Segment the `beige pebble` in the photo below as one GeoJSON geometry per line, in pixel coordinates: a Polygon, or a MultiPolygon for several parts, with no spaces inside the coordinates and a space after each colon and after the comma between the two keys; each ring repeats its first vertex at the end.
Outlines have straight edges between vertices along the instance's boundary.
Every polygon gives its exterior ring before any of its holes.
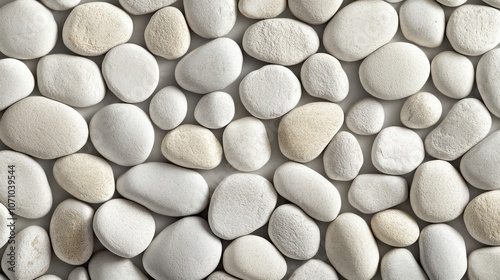
{"type": "Polygon", "coordinates": [[[463,218],[468,232],[474,239],[484,244],[489,245],[496,246],[500,245],[500,190],[486,192],[481,194],[472,200],[470,202],[465,209],[463,218]]]}
{"type": "Polygon", "coordinates": [[[396,209],[389,209],[376,213],[371,220],[371,228],[376,238],[389,245],[395,247],[404,247],[409,246],[416,242],[420,233],[419,226],[413,217],[404,211],[396,209]]]}

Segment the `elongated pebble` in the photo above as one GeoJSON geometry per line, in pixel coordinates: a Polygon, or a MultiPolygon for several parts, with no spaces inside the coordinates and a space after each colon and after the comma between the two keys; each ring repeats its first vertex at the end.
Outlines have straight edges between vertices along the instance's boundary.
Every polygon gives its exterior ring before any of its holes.
{"type": "Polygon", "coordinates": [[[347,127],[353,132],[359,135],[370,135],[377,134],[382,128],[384,123],[385,117],[385,113],[382,104],[378,101],[372,98],[364,98],[353,105],[349,110],[345,118],[345,122],[347,127]]]}
{"type": "Polygon", "coordinates": [[[500,268],[496,264],[500,262],[500,247],[488,247],[484,248],[477,249],[471,252],[468,257],[468,266],[467,275],[470,280],[483,280],[494,279],[500,275],[500,268]]]}
{"type": "Polygon", "coordinates": [[[413,217],[404,211],[396,209],[389,209],[377,213],[372,217],[370,225],[374,235],[377,239],[393,247],[406,247],[411,245],[417,241],[420,233],[419,226],[413,217]]]}
{"type": "Polygon", "coordinates": [[[154,12],[160,9],[168,6],[176,2],[178,0],[147,0],[143,1],[125,0],[119,0],[120,5],[129,13],[135,15],[142,15],[154,12]]]}
{"type": "Polygon", "coordinates": [[[70,273],[67,280],[90,280],[90,278],[87,269],[84,267],[81,266],[74,268],[70,273]]]}
{"type": "Polygon", "coordinates": [[[475,187],[484,190],[489,190],[500,189],[500,170],[497,168],[500,163],[500,131],[496,131],[484,139],[467,152],[462,158],[460,164],[460,170],[462,175],[466,181],[475,187]]]}
{"type": "Polygon", "coordinates": [[[400,114],[400,118],[402,123],[407,127],[414,129],[424,129],[429,127],[437,123],[441,117],[442,111],[442,106],[440,100],[434,95],[430,93],[426,92],[419,92],[409,97],[404,103],[401,109],[400,114]]]}
{"type": "Polygon", "coordinates": [[[248,18],[255,19],[259,19],[272,18],[276,17],[280,14],[286,9],[287,5],[287,0],[265,0],[261,1],[245,0],[239,0],[238,3],[238,8],[241,14],[248,18]]]}
{"type": "Polygon", "coordinates": [[[471,200],[465,209],[464,214],[464,222],[468,232],[474,239],[484,244],[489,245],[496,246],[500,245],[500,190],[495,190],[493,191],[485,192],[471,200]]]}
{"type": "Polygon", "coordinates": [[[104,250],[94,254],[88,264],[88,271],[89,275],[92,280],[147,280],[149,279],[139,268],[134,265],[130,259],[122,258],[106,250],[104,250]]]}
{"type": "Polygon", "coordinates": [[[156,93],[151,100],[149,107],[149,112],[152,122],[164,130],[170,130],[180,125],[184,120],[187,114],[188,106],[186,96],[181,90],[174,86],[167,86],[156,93]]]}
{"type": "Polygon", "coordinates": [[[224,127],[231,122],[235,114],[235,105],[233,99],[230,94],[221,91],[217,91],[208,94],[202,97],[197,104],[194,111],[194,116],[197,122],[206,127],[210,129],[219,129],[224,127]]]}
{"type": "Polygon", "coordinates": [[[326,174],[330,179],[342,181],[349,181],[354,179],[358,174],[364,162],[362,150],[358,141],[355,136],[350,133],[345,131],[341,131],[335,135],[325,150],[323,156],[323,161],[326,174]]]}
{"type": "Polygon", "coordinates": [[[496,49],[493,49],[482,56],[477,65],[476,74],[476,80],[478,89],[482,99],[485,105],[491,113],[497,117],[500,117],[500,90],[497,89],[500,85],[500,78],[498,78],[500,71],[500,51],[496,49]]]}
{"type": "Polygon", "coordinates": [[[319,2],[306,0],[289,0],[288,3],[289,8],[293,15],[299,19],[309,24],[322,24],[330,20],[333,16],[338,10],[343,2],[343,0],[331,0],[319,2]]]}
{"type": "Polygon", "coordinates": [[[207,277],[207,280],[238,280],[238,278],[236,278],[223,271],[216,271],[212,273],[207,277]]]}
{"type": "Polygon", "coordinates": [[[433,48],[439,47],[443,41],[445,33],[445,14],[443,9],[439,4],[432,0],[408,0],[401,5],[399,13],[401,30],[405,38],[412,42],[424,47],[433,48]]]}
{"type": "Polygon", "coordinates": [[[10,58],[0,59],[0,111],[7,109],[9,106],[31,94],[35,85],[35,81],[33,75],[27,66],[22,62],[18,60],[10,58]]]}
{"type": "Polygon", "coordinates": [[[185,0],[183,3],[185,16],[191,30],[200,36],[208,39],[221,37],[228,34],[235,25],[237,17],[237,0],[221,0],[217,1],[205,0],[185,0]]]}
{"type": "Polygon", "coordinates": [[[80,4],[81,0],[42,0],[41,2],[50,9],[52,10],[59,11],[64,11],[73,8],[79,4],[80,4]]]}
{"type": "Polygon", "coordinates": [[[432,60],[431,65],[431,74],[433,83],[441,93],[451,98],[458,99],[466,97],[471,93],[475,79],[475,74],[474,66],[470,60],[465,56],[452,51],[444,51],[435,56],[432,60]]]}
{"type": "Polygon", "coordinates": [[[387,280],[414,279],[417,280],[428,280],[427,276],[413,255],[408,249],[402,248],[396,248],[398,249],[393,249],[386,253],[382,259],[380,265],[380,271],[382,279],[387,280]]]}
{"type": "Polygon", "coordinates": [[[332,266],[320,260],[315,259],[311,259],[303,264],[294,271],[288,280],[306,280],[310,279],[325,280],[339,280],[336,272],[332,266]]]}
{"type": "Polygon", "coordinates": [[[8,210],[4,204],[0,204],[0,219],[3,223],[3,225],[0,225],[0,246],[3,246],[2,247],[7,243],[11,236],[15,231],[13,232],[14,229],[10,227],[10,222],[12,219],[12,213],[8,210]]]}

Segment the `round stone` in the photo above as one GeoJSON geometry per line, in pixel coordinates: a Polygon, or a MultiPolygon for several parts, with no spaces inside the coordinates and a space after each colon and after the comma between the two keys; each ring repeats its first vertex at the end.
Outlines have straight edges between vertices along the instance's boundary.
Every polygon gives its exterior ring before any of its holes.
{"type": "Polygon", "coordinates": [[[399,12],[401,30],[405,38],[421,46],[429,48],[437,48],[442,44],[445,33],[445,14],[443,8],[433,0],[406,0],[401,6],[399,12]]]}
{"type": "Polygon", "coordinates": [[[354,179],[358,174],[363,164],[363,153],[359,143],[355,136],[350,133],[345,131],[341,131],[335,135],[325,150],[323,156],[323,161],[326,174],[330,179],[342,181],[349,181],[354,179]]]}
{"type": "Polygon", "coordinates": [[[382,259],[380,265],[380,271],[382,279],[391,280],[408,279],[421,280],[425,280],[429,279],[411,252],[407,249],[401,248],[396,248],[398,249],[393,249],[386,253],[382,259]]]}
{"type": "Polygon", "coordinates": [[[42,3],[50,9],[52,10],[59,11],[63,11],[68,10],[75,7],[76,6],[82,2],[79,0],[41,0],[42,3]]]}
{"type": "Polygon", "coordinates": [[[0,59],[0,111],[7,109],[8,107],[31,94],[35,85],[35,80],[33,75],[27,66],[22,62],[18,60],[10,58],[0,59]]]}
{"type": "Polygon", "coordinates": [[[73,269],[68,276],[67,280],[90,280],[90,277],[86,268],[81,266],[73,269]]]}
{"type": "Polygon", "coordinates": [[[484,244],[489,245],[496,246],[500,245],[500,190],[486,192],[481,194],[469,202],[464,212],[464,222],[468,232],[474,239],[484,244]]]}
{"type": "Polygon", "coordinates": [[[275,18],[285,10],[287,6],[287,0],[264,0],[260,1],[246,0],[239,0],[238,3],[238,8],[241,14],[248,18],[255,19],[275,18]]]}
{"type": "Polygon", "coordinates": [[[288,0],[288,6],[293,15],[299,19],[309,24],[321,24],[325,23],[330,20],[340,7],[344,0],[330,0],[318,2],[319,1],[301,0],[288,0]]]}
{"type": "MultiPolygon", "coordinates": [[[[431,65],[431,74],[433,83],[438,90],[443,94],[451,98],[457,99],[461,99],[468,96],[472,91],[475,79],[475,74],[474,66],[470,60],[465,56],[452,51],[444,51],[435,56],[432,60],[431,65]]],[[[480,87],[479,82],[478,85],[480,87]]]]}
{"type": "Polygon", "coordinates": [[[401,210],[395,209],[389,209],[376,213],[371,220],[371,228],[376,238],[389,245],[395,247],[406,247],[411,245],[416,242],[419,236],[420,232],[418,224],[412,216],[401,210]]]}
{"type": "Polygon", "coordinates": [[[233,99],[230,94],[226,93],[227,92],[216,91],[203,96],[199,101],[196,106],[194,112],[194,116],[197,122],[203,126],[210,129],[219,129],[224,127],[231,122],[235,114],[235,105],[233,99]]]}
{"type": "Polygon", "coordinates": [[[237,0],[220,0],[216,1],[208,0],[185,0],[183,3],[185,16],[191,30],[198,35],[208,39],[221,37],[227,35],[233,28],[236,22],[237,16],[237,0]]]}
{"type": "Polygon", "coordinates": [[[212,273],[207,277],[207,280],[237,280],[239,279],[232,276],[225,272],[221,271],[216,271],[212,273]]]}
{"type": "Polygon", "coordinates": [[[468,266],[467,275],[470,280],[484,280],[493,279],[499,275],[500,275],[500,268],[494,264],[500,262],[500,247],[487,247],[483,248],[477,249],[471,252],[468,257],[468,266]]]}
{"type": "Polygon", "coordinates": [[[104,250],[94,254],[88,264],[88,269],[89,275],[92,280],[122,280],[126,279],[143,280],[148,280],[149,278],[137,267],[133,263],[130,259],[122,258],[106,250],[104,250]]]}
{"type": "Polygon", "coordinates": [[[467,2],[467,0],[436,0],[436,1],[445,6],[452,7],[457,7],[467,2]]]}
{"type": "Polygon", "coordinates": [[[424,129],[434,125],[438,122],[441,116],[442,112],[442,106],[440,100],[434,95],[430,93],[426,92],[419,92],[409,97],[404,103],[401,109],[400,114],[400,118],[402,123],[406,126],[413,129],[424,129]]]}
{"type": "Polygon", "coordinates": [[[378,101],[372,98],[365,98],[355,103],[349,110],[345,118],[345,122],[347,127],[353,132],[359,135],[370,135],[377,134],[382,128],[384,123],[385,117],[385,113],[382,104],[378,101]]]}
{"type": "Polygon", "coordinates": [[[476,80],[478,89],[482,99],[488,109],[491,113],[497,117],[500,117],[500,90],[497,89],[500,85],[500,79],[498,76],[500,72],[500,51],[496,49],[493,49],[482,56],[477,65],[476,74],[476,80]]]}
{"type": "Polygon", "coordinates": [[[307,280],[311,279],[326,280],[337,280],[339,279],[336,272],[332,266],[322,261],[315,259],[311,259],[303,264],[294,271],[288,280],[307,280]]]}
{"type": "Polygon", "coordinates": [[[147,0],[143,1],[127,0],[119,0],[120,5],[129,13],[135,15],[142,15],[154,12],[160,9],[168,6],[176,2],[178,0],[147,0]]]}
{"type": "Polygon", "coordinates": [[[187,114],[188,106],[186,96],[181,90],[174,86],[169,86],[162,89],[155,94],[151,100],[149,107],[149,112],[151,119],[160,129],[167,130],[173,129],[181,124],[184,120],[187,114]]]}

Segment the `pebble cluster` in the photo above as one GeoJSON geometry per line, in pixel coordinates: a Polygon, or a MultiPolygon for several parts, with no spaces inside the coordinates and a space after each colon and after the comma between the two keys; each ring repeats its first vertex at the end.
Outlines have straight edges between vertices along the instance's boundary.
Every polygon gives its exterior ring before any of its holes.
{"type": "Polygon", "coordinates": [[[0,0],[0,213],[1,279],[22,280],[250,279],[333,280],[339,279],[486,280],[500,279],[500,59],[500,0],[319,0],[126,0],[99,2],[72,0],[0,0]]]}

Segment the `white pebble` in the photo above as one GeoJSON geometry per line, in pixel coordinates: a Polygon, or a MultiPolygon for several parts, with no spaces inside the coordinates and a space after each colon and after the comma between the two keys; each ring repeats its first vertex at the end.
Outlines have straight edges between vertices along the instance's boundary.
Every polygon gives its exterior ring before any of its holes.
{"type": "Polygon", "coordinates": [[[287,0],[263,0],[259,1],[249,0],[239,0],[238,3],[238,9],[245,17],[253,19],[259,19],[272,18],[276,17],[280,14],[286,9],[287,5],[287,0]]]}
{"type": "Polygon", "coordinates": [[[382,129],[385,119],[385,115],[384,108],[380,102],[372,98],[364,98],[353,105],[348,111],[345,119],[346,125],[351,131],[359,135],[370,135],[377,134],[382,129]]]}
{"type": "Polygon", "coordinates": [[[81,266],[73,269],[68,276],[67,280],[90,280],[90,277],[86,268],[81,266]]]}
{"type": "Polygon", "coordinates": [[[484,248],[477,249],[471,252],[468,257],[468,266],[467,275],[470,280],[485,280],[494,279],[500,275],[500,267],[497,265],[500,261],[500,247],[488,247],[484,248]]]}
{"type": "Polygon", "coordinates": [[[4,110],[16,102],[26,97],[32,93],[35,85],[35,80],[33,75],[27,66],[22,62],[18,60],[10,58],[0,59],[0,111],[4,110]]]}
{"type": "Polygon", "coordinates": [[[35,279],[36,280],[62,280],[61,278],[55,275],[50,274],[46,274],[46,275],[41,276],[35,279]]]}
{"type": "Polygon", "coordinates": [[[233,99],[230,94],[225,92],[217,91],[208,94],[202,97],[198,102],[195,108],[194,112],[194,116],[197,122],[203,126],[210,129],[219,129],[224,127],[231,122],[234,116],[235,112],[235,105],[233,99]]]}
{"type": "Polygon", "coordinates": [[[207,280],[238,280],[238,278],[236,278],[230,275],[225,272],[221,271],[215,271],[207,277],[207,280]]]}
{"type": "Polygon", "coordinates": [[[401,109],[400,114],[400,118],[402,123],[409,128],[416,129],[424,129],[434,125],[438,122],[441,116],[442,112],[442,106],[440,100],[434,95],[430,93],[426,92],[419,92],[409,97],[404,103],[401,109]]]}
{"type": "Polygon", "coordinates": [[[141,1],[129,0],[119,0],[120,5],[129,13],[135,15],[142,15],[154,12],[160,9],[168,6],[176,2],[178,0],[145,0],[141,1]]]}
{"type": "Polygon", "coordinates": [[[393,249],[386,253],[382,259],[380,265],[380,270],[381,276],[383,280],[399,280],[403,279],[422,280],[428,280],[427,276],[416,260],[412,253],[408,249],[400,248],[396,248],[398,249],[393,249]]]}
{"type": "Polygon", "coordinates": [[[476,80],[478,89],[482,99],[485,105],[491,113],[497,117],[500,117],[500,90],[498,89],[500,86],[500,76],[499,78],[500,70],[500,50],[496,49],[493,49],[482,56],[477,65],[476,74],[476,80]]]}
{"type": "Polygon", "coordinates": [[[190,28],[193,32],[204,38],[210,39],[225,36],[232,30],[236,22],[237,16],[237,0],[220,0],[216,1],[208,0],[184,0],[184,12],[190,28]]]}
{"type": "Polygon", "coordinates": [[[323,161],[326,174],[330,179],[342,181],[349,181],[354,179],[358,174],[364,162],[361,146],[355,136],[350,133],[345,131],[341,131],[335,135],[325,150],[323,156],[323,161]]]}
{"type": "Polygon", "coordinates": [[[92,280],[148,280],[149,278],[141,272],[141,270],[133,264],[131,260],[119,257],[108,251],[104,250],[94,254],[88,264],[88,269],[89,275],[92,280]]]}
{"type": "Polygon", "coordinates": [[[500,8],[500,0],[483,0],[483,2],[491,6],[496,8],[500,8]]]}
{"type": "Polygon", "coordinates": [[[421,46],[429,48],[437,48],[442,44],[445,33],[445,14],[443,8],[433,0],[406,0],[401,6],[399,12],[401,29],[403,34],[406,39],[421,46]]]}
{"type": "Polygon", "coordinates": [[[396,209],[389,209],[376,213],[371,220],[371,228],[375,237],[379,240],[393,247],[406,247],[411,245],[417,241],[420,233],[419,226],[413,217],[404,211],[396,209]]]}
{"type": "Polygon", "coordinates": [[[298,0],[289,0],[288,3],[289,8],[293,15],[299,19],[309,24],[313,24],[313,25],[325,23],[333,17],[333,16],[338,10],[343,2],[343,0],[330,0],[322,1],[298,0]]]}
{"type": "Polygon", "coordinates": [[[337,280],[339,279],[336,272],[332,266],[322,261],[315,259],[313,259],[306,262],[296,269],[292,274],[288,280],[307,280],[311,279],[320,280],[337,280]]]}
{"type": "Polygon", "coordinates": [[[467,0],[436,0],[436,1],[445,6],[452,7],[457,7],[467,2],[467,0]]]}
{"type": "Polygon", "coordinates": [[[470,60],[465,56],[452,51],[444,51],[433,57],[431,64],[431,72],[432,80],[436,88],[443,94],[451,98],[457,99],[461,99],[468,96],[471,92],[475,81],[475,74],[474,66],[470,60]]]}
{"type": "Polygon", "coordinates": [[[500,190],[492,190],[494,191],[485,192],[476,197],[472,200],[470,202],[465,209],[464,214],[464,222],[468,232],[474,239],[484,244],[489,245],[496,246],[500,245],[500,190]]]}
{"type": "MultiPolygon", "coordinates": [[[[7,243],[11,236],[11,234],[15,229],[9,225],[12,220],[12,213],[4,206],[5,205],[0,203],[0,222],[4,223],[0,226],[0,246],[2,247],[7,243]]],[[[0,156],[1,158],[1,154],[0,152],[0,156]]]]}
{"type": "Polygon", "coordinates": [[[79,4],[80,4],[81,0],[41,0],[42,3],[50,9],[52,10],[59,11],[64,11],[73,8],[79,4]]]}
{"type": "Polygon", "coordinates": [[[188,106],[186,96],[181,90],[174,86],[168,86],[158,91],[151,100],[149,107],[149,113],[152,121],[160,128],[164,130],[170,130],[180,125],[184,120],[187,114],[188,106]]]}

